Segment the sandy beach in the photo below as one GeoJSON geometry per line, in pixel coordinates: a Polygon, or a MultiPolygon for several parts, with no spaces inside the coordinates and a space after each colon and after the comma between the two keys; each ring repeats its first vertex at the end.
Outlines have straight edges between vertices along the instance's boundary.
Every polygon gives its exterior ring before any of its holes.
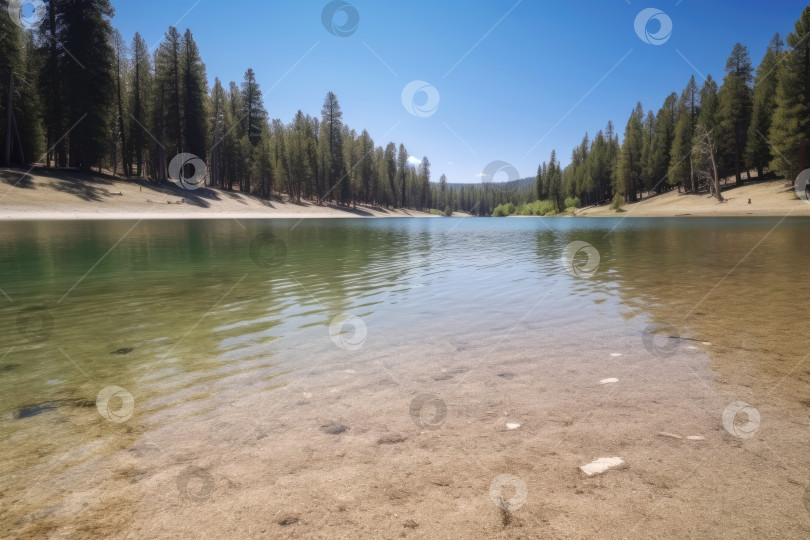
{"type": "Polygon", "coordinates": [[[413,210],[395,209],[358,205],[354,208],[335,205],[318,205],[305,200],[299,204],[275,199],[269,200],[233,191],[207,187],[194,190],[186,190],[171,184],[157,184],[144,180],[122,180],[108,176],[84,175],[74,171],[37,168],[32,170],[0,168],[0,220],[122,219],[207,219],[304,218],[400,217],[439,217],[429,213],[413,210]]]}
{"type": "Polygon", "coordinates": [[[696,216],[700,217],[723,216],[801,216],[810,215],[810,204],[797,198],[793,186],[783,179],[759,181],[754,177],[750,182],[740,187],[733,186],[733,180],[723,187],[722,193],[725,201],[721,203],[707,194],[694,195],[679,193],[675,190],[661,195],[645,196],[642,200],[635,203],[627,204],[619,211],[612,210],[609,205],[593,206],[579,210],[575,216],[600,217],[681,217],[696,216]]]}
{"type": "MultiPolygon", "coordinates": [[[[415,210],[385,208],[359,205],[355,208],[332,205],[319,206],[307,200],[299,204],[276,199],[268,200],[246,194],[214,188],[206,188],[190,191],[168,184],[159,185],[143,180],[122,180],[107,176],[89,176],[66,170],[55,171],[37,168],[27,173],[21,169],[0,169],[0,220],[119,219],[209,219],[398,217],[439,217],[432,214],[415,210]]],[[[723,192],[725,200],[722,204],[707,195],[685,195],[676,191],[644,198],[640,201],[626,205],[618,212],[605,205],[587,207],[576,212],[576,217],[623,217],[799,216],[810,215],[810,205],[796,198],[793,187],[782,180],[754,180],[739,188],[728,183],[723,192]]],[[[455,217],[468,215],[456,212],[455,217]]]]}

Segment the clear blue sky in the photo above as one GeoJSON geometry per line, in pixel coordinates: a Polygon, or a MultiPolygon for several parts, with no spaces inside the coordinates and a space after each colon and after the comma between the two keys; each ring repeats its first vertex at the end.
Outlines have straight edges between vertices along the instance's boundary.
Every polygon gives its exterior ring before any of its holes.
{"type": "MultiPolygon", "coordinates": [[[[403,141],[412,156],[429,156],[434,181],[444,172],[451,182],[474,182],[487,164],[498,159],[512,164],[522,176],[534,176],[538,164],[555,148],[564,165],[586,131],[592,135],[612,119],[620,135],[637,100],[656,112],[669,92],[680,92],[694,73],[700,84],[704,73],[721,82],[726,59],[736,41],[748,46],[755,66],[774,33],[788,34],[806,4],[802,1],[604,0],[478,0],[460,1],[410,0],[404,1],[350,0],[360,17],[355,33],[343,38],[328,33],[320,19],[327,1],[215,0],[112,0],[116,11],[114,23],[128,42],[138,30],[152,47],[158,44],[169,25],[192,30],[211,79],[240,82],[247,67],[255,69],[270,116],[289,122],[298,109],[319,116],[324,95],[330,90],[336,92],[348,124],[359,131],[367,128],[377,145],[403,141]],[[652,6],[667,14],[673,23],[670,39],[660,46],[642,42],[633,26],[638,12],[652,6]],[[401,91],[413,80],[424,80],[435,87],[441,99],[435,113],[427,117],[412,116],[402,104],[401,91]]],[[[652,21],[646,29],[657,34],[659,23],[652,21]]]]}

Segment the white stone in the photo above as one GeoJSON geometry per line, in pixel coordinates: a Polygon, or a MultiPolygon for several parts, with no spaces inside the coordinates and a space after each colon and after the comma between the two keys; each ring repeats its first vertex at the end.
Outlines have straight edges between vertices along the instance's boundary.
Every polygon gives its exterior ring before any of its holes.
{"type": "Polygon", "coordinates": [[[519,428],[522,425],[518,423],[508,423],[507,422],[506,427],[511,430],[519,428]]]}
{"type": "Polygon", "coordinates": [[[581,466],[580,468],[586,475],[591,476],[602,473],[613,467],[619,466],[625,462],[620,457],[609,457],[607,458],[599,458],[588,464],[581,466]]]}
{"type": "Polygon", "coordinates": [[[599,381],[600,384],[606,384],[615,383],[619,382],[619,379],[615,378],[607,378],[599,381]]]}

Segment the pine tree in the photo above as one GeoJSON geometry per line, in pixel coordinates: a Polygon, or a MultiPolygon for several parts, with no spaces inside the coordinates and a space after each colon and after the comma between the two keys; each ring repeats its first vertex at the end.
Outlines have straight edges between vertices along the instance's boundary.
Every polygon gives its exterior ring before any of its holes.
{"type": "Polygon", "coordinates": [[[37,80],[40,70],[39,59],[34,32],[26,32],[23,37],[22,48],[22,63],[20,80],[16,86],[20,91],[18,103],[19,107],[14,116],[14,121],[18,138],[18,143],[22,149],[21,164],[28,164],[41,159],[43,148],[42,115],[42,107],[37,80]]]}
{"type": "Polygon", "coordinates": [[[227,162],[225,138],[229,133],[232,122],[227,104],[227,96],[219,78],[216,78],[211,93],[211,116],[210,120],[211,134],[209,139],[210,151],[210,161],[208,165],[210,181],[213,186],[225,187],[225,179],[227,172],[227,162]]]}
{"type": "Polygon", "coordinates": [[[406,190],[408,167],[408,153],[404,145],[405,144],[400,144],[397,157],[397,186],[399,190],[399,207],[407,207],[406,190]]]}
{"type": "Polygon", "coordinates": [[[384,157],[386,164],[386,169],[388,188],[391,197],[390,202],[396,208],[398,198],[396,184],[397,173],[396,146],[394,142],[389,142],[384,151],[384,157]]]}
{"type": "Polygon", "coordinates": [[[675,126],[677,115],[678,97],[676,93],[672,93],[666,99],[662,107],[657,113],[655,122],[656,126],[648,165],[652,183],[652,188],[660,194],[666,186],[664,181],[667,177],[670,164],[670,154],[674,138],[675,126]]]}
{"type": "Polygon", "coordinates": [[[655,134],[657,129],[656,118],[651,109],[642,123],[642,137],[641,170],[641,186],[649,192],[654,187],[656,180],[654,177],[655,172],[654,170],[655,160],[653,143],[655,134]]]}
{"type": "MultiPolygon", "coordinates": [[[[169,155],[164,157],[162,161],[170,160],[176,155],[183,151],[182,128],[182,108],[181,85],[182,38],[175,27],[169,27],[164,40],[157,49],[155,64],[155,78],[159,87],[154,111],[160,118],[160,128],[156,136],[160,139],[169,155]]],[[[158,166],[163,167],[162,163],[158,166]]]]}
{"type": "Polygon", "coordinates": [[[673,141],[670,156],[670,165],[668,177],[670,185],[677,185],[685,191],[695,191],[695,180],[692,171],[690,158],[695,125],[700,111],[700,98],[693,75],[680,97],[677,109],[677,118],[673,135],[673,141]]]}
{"type": "Polygon", "coordinates": [[[320,176],[319,166],[318,145],[319,120],[308,115],[306,117],[307,128],[306,135],[306,149],[307,171],[310,181],[307,185],[307,197],[318,200],[320,196],[320,185],[317,180],[320,176]]]}
{"type": "MultiPolygon", "coordinates": [[[[250,185],[255,185],[254,191],[259,197],[268,198],[271,196],[273,187],[277,181],[275,168],[270,157],[271,138],[270,127],[265,120],[262,126],[262,132],[260,136],[260,141],[257,147],[250,147],[249,151],[251,152],[252,156],[248,174],[253,180],[250,185]]],[[[300,202],[300,186],[295,186],[296,191],[288,194],[291,198],[296,197],[300,202]]]]}
{"type": "Polygon", "coordinates": [[[727,61],[725,69],[726,73],[719,95],[721,128],[727,135],[731,144],[731,156],[737,185],[742,185],[743,181],[741,174],[745,166],[744,155],[751,116],[752,105],[750,84],[753,78],[752,74],[753,70],[747,47],[737,43],[727,61]]]}
{"type": "Polygon", "coordinates": [[[325,196],[338,199],[341,204],[349,204],[351,187],[349,181],[346,177],[347,173],[343,149],[343,132],[342,113],[337,98],[333,92],[327,92],[322,109],[321,134],[321,143],[320,147],[325,169],[324,174],[326,189],[325,196]]]}
{"type": "Polygon", "coordinates": [[[184,151],[205,159],[208,147],[208,122],[206,110],[207,88],[207,80],[204,63],[200,57],[198,48],[190,31],[186,30],[181,42],[182,86],[182,116],[183,120],[182,147],[184,151]]]}
{"type": "Polygon", "coordinates": [[[67,113],[67,125],[73,128],[69,137],[70,161],[83,172],[90,172],[92,165],[101,166],[101,160],[107,153],[109,137],[108,123],[114,90],[112,31],[111,21],[114,11],[108,0],[73,0],[63,6],[57,33],[60,46],[71,53],[71,58],[79,67],[73,65],[68,69],[60,70],[67,113]]]}
{"type": "MultiPolygon", "coordinates": [[[[42,110],[47,152],[45,159],[48,166],[53,162],[56,166],[67,167],[67,141],[64,135],[67,130],[67,107],[65,103],[65,86],[61,74],[65,68],[64,61],[73,61],[65,56],[59,42],[61,19],[61,10],[57,9],[57,2],[53,1],[47,4],[45,18],[39,29],[40,47],[38,51],[40,69],[38,78],[39,90],[43,104],[42,110]]],[[[2,28],[0,42],[15,35],[14,29],[2,28]]],[[[13,26],[7,17],[3,17],[3,22],[13,26]]],[[[13,59],[14,55],[7,57],[13,59]]]]}
{"type": "Polygon", "coordinates": [[[420,205],[422,209],[429,210],[431,205],[430,190],[430,178],[431,174],[430,167],[431,167],[430,162],[426,156],[422,160],[419,170],[420,188],[420,205]]]}
{"type": "Polygon", "coordinates": [[[701,106],[698,121],[703,123],[708,129],[712,131],[713,136],[719,135],[719,95],[718,97],[719,87],[710,74],[706,79],[700,91],[700,98],[701,106]]]}
{"type": "Polygon", "coordinates": [[[447,178],[445,174],[441,174],[439,181],[439,185],[437,203],[437,207],[442,210],[451,204],[450,203],[447,185],[447,178]]]}
{"type": "Polygon", "coordinates": [[[540,164],[538,167],[537,174],[535,180],[535,184],[534,193],[536,200],[542,200],[545,198],[544,185],[544,164],[540,164]]]}
{"type": "Polygon", "coordinates": [[[123,173],[125,177],[131,176],[131,157],[129,147],[127,143],[128,137],[129,118],[126,116],[127,112],[125,108],[126,97],[129,93],[129,51],[121,35],[117,30],[113,30],[112,41],[114,52],[114,65],[115,93],[113,113],[112,132],[114,136],[112,142],[112,170],[115,175],[117,168],[117,157],[119,153],[119,140],[123,173]]]}
{"type": "Polygon", "coordinates": [[[552,150],[546,174],[548,189],[548,195],[553,204],[556,211],[562,210],[563,203],[562,182],[562,172],[556,157],[556,150],[552,150]]]}
{"type": "MultiPolygon", "coordinates": [[[[269,146],[270,150],[270,160],[274,173],[276,183],[273,187],[280,192],[287,191],[291,201],[294,194],[291,187],[291,173],[292,175],[290,160],[290,149],[293,143],[291,134],[281,120],[273,119],[270,126],[271,142],[269,146]]],[[[241,139],[242,145],[249,159],[252,148],[245,134],[241,139]]]]}
{"type": "Polygon", "coordinates": [[[2,1],[0,5],[0,52],[0,149],[0,163],[8,165],[12,163],[25,164],[38,160],[41,148],[41,111],[37,81],[40,71],[38,65],[39,58],[31,31],[24,33],[7,17],[8,2],[2,1]]]}
{"type": "Polygon", "coordinates": [[[753,106],[752,117],[747,136],[746,161],[757,168],[758,178],[762,179],[764,166],[768,164],[772,158],[767,138],[772,122],[773,115],[776,108],[776,98],[778,81],[777,72],[783,50],[784,43],[777,32],[768,47],[765,55],[757,68],[753,96],[753,106]]]}
{"type": "Polygon", "coordinates": [[[263,127],[267,120],[267,112],[264,107],[261,89],[256,81],[255,74],[252,69],[248,69],[245,73],[241,88],[243,112],[242,121],[245,131],[250,142],[254,147],[260,142],[263,127]]]}
{"type": "Polygon", "coordinates": [[[242,95],[238,85],[232,81],[229,85],[227,96],[228,117],[232,120],[233,124],[228,130],[224,142],[227,167],[227,189],[232,190],[235,183],[241,190],[244,186],[244,178],[247,173],[248,165],[245,150],[248,145],[244,128],[241,119],[243,110],[242,101],[242,95]]]}
{"type": "Polygon", "coordinates": [[[153,95],[153,77],[151,61],[147,46],[140,34],[136,33],[132,45],[131,88],[129,99],[129,116],[130,163],[134,162],[136,169],[136,176],[141,177],[144,172],[144,163],[147,158],[149,148],[151,141],[147,128],[150,124],[151,110],[153,95]]]}
{"type": "Polygon", "coordinates": [[[807,39],[810,34],[810,7],[806,7],[795,24],[793,33],[789,34],[786,41],[791,48],[786,54],[778,69],[778,80],[776,100],[777,107],[773,117],[770,135],[774,153],[771,168],[788,178],[795,179],[799,172],[807,167],[807,155],[810,138],[810,40],[807,39]]]}
{"type": "Polygon", "coordinates": [[[617,166],[617,192],[622,193],[627,203],[637,200],[637,192],[640,187],[640,181],[642,172],[643,122],[644,112],[640,101],[631,114],[627,124],[617,166]]]}

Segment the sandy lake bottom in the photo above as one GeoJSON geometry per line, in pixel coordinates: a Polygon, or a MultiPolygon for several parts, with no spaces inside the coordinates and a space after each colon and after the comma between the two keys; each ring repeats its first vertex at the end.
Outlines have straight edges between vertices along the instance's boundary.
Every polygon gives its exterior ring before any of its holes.
{"type": "Polygon", "coordinates": [[[0,501],[0,537],[223,538],[248,537],[287,538],[806,538],[810,533],[810,336],[803,327],[809,315],[807,219],[577,220],[446,219],[321,221],[27,223],[6,225],[0,233],[3,305],[0,311],[0,501]],[[580,467],[603,457],[622,461],[590,477],[580,467]]]}

